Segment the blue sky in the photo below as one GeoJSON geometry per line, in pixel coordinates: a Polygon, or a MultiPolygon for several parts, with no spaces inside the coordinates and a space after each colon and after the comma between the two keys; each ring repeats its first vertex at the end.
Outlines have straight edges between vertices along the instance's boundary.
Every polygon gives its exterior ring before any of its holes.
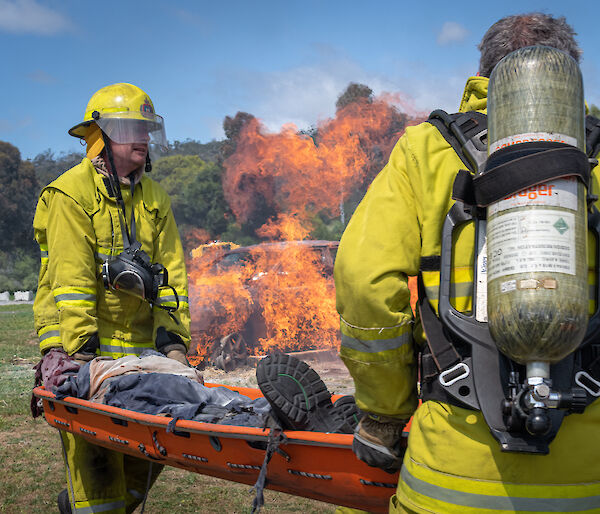
{"type": "Polygon", "coordinates": [[[277,131],[289,121],[304,129],[334,114],[336,98],[351,81],[367,84],[376,92],[400,93],[416,110],[427,111],[440,107],[455,112],[467,76],[476,74],[478,63],[477,44],[488,27],[502,16],[537,10],[565,17],[575,29],[584,54],[582,66],[587,101],[600,105],[600,39],[593,3],[580,1],[463,2],[455,1],[299,1],[162,1],[0,0],[0,60],[2,67],[0,86],[0,139],[20,148],[23,158],[31,158],[48,148],[57,154],[81,149],[77,140],[67,135],[67,130],[81,120],[89,97],[99,88],[117,82],[134,82],[152,97],[158,114],[164,115],[168,140],[196,139],[205,142],[223,137],[222,119],[241,110],[255,114],[270,130],[277,131]]]}

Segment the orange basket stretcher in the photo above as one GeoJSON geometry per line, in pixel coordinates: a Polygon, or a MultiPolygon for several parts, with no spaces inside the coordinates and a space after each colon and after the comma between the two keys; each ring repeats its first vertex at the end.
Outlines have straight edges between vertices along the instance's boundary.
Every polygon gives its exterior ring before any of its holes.
{"type": "MultiPolygon", "coordinates": [[[[254,485],[264,460],[270,430],[260,428],[213,424],[179,419],[167,432],[171,418],[140,413],[71,397],[59,400],[50,392],[38,386],[34,391],[35,396],[42,399],[45,419],[53,427],[79,435],[91,442],[120,452],[198,473],[236,482],[254,485]]],[[[266,488],[286,493],[376,513],[388,512],[389,499],[396,489],[398,476],[370,466],[358,460],[352,452],[352,435],[302,431],[285,431],[286,440],[281,443],[268,464],[266,488]]],[[[263,396],[259,389],[223,386],[254,399],[263,396]]],[[[206,383],[210,388],[222,385],[206,383]]]]}

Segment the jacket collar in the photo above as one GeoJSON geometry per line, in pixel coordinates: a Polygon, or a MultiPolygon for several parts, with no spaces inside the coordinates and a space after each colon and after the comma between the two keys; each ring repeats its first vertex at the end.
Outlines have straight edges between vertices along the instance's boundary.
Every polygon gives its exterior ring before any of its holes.
{"type": "Polygon", "coordinates": [[[489,79],[487,77],[476,76],[468,78],[459,108],[459,112],[476,111],[486,112],[487,106],[487,92],[489,79]]]}
{"type": "MultiPolygon", "coordinates": [[[[96,188],[100,194],[113,201],[116,199],[109,194],[107,186],[108,180],[107,176],[103,175],[86,156],[83,160],[89,168],[91,173],[92,173],[96,188]]],[[[143,172],[145,168],[141,167],[142,172],[138,177],[136,174],[136,187],[139,182],[141,187],[142,187],[141,183],[144,179],[143,172]]],[[[121,193],[125,198],[129,193],[129,185],[126,188],[121,188],[121,193]]],[[[127,178],[127,183],[129,184],[129,180],[127,178]]],[[[124,184],[122,181],[121,183],[123,186],[124,184]]]]}

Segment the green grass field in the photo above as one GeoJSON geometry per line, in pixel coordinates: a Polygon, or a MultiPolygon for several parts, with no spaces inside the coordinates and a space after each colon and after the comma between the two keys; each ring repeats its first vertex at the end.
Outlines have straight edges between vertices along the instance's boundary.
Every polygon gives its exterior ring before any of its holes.
{"type": "MultiPolygon", "coordinates": [[[[38,343],[33,327],[32,305],[0,305],[0,449],[0,468],[4,472],[0,484],[0,512],[15,513],[45,513],[58,512],[56,505],[57,494],[66,486],[64,467],[60,451],[58,432],[47,424],[43,418],[32,419],[29,408],[34,375],[32,368],[39,359],[38,343]]],[[[148,496],[145,513],[162,513],[166,512],[214,514],[250,513],[253,495],[249,486],[166,467],[148,496]]],[[[333,512],[336,508],[329,504],[271,491],[265,491],[265,506],[261,513],[292,513],[315,514],[333,512]]]]}

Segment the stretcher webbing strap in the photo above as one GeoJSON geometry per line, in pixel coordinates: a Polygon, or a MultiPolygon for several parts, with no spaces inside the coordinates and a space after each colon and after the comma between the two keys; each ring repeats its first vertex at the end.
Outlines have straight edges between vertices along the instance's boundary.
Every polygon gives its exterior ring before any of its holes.
{"type": "Polygon", "coordinates": [[[397,483],[388,483],[380,482],[368,481],[362,478],[358,480],[361,484],[369,486],[381,487],[385,488],[396,489],[397,487],[397,483]]]}
{"type": "Polygon", "coordinates": [[[166,429],[166,433],[170,433],[174,432],[175,428],[176,428],[176,424],[178,420],[183,419],[180,417],[173,417],[169,423],[168,424],[166,429]]]}
{"type": "Polygon", "coordinates": [[[267,468],[273,454],[277,451],[280,444],[285,444],[287,440],[287,436],[283,432],[282,428],[278,427],[270,428],[265,456],[256,482],[252,489],[256,492],[252,507],[251,513],[255,514],[259,513],[261,508],[264,504],[264,489],[267,483],[267,468]]]}
{"type": "Polygon", "coordinates": [[[518,157],[514,158],[517,148],[511,147],[497,151],[489,158],[484,173],[473,176],[464,169],[457,176],[458,182],[453,190],[453,198],[468,204],[484,207],[529,187],[554,179],[574,176],[578,178],[589,188],[590,174],[590,166],[587,155],[579,149],[559,143],[545,142],[533,142],[518,144],[518,157]],[[471,182],[470,186],[473,191],[469,191],[469,178],[471,182]]]}
{"type": "Polygon", "coordinates": [[[154,444],[156,448],[163,457],[167,457],[167,452],[166,448],[162,446],[158,440],[157,435],[157,431],[152,432],[152,439],[154,444]]]}

